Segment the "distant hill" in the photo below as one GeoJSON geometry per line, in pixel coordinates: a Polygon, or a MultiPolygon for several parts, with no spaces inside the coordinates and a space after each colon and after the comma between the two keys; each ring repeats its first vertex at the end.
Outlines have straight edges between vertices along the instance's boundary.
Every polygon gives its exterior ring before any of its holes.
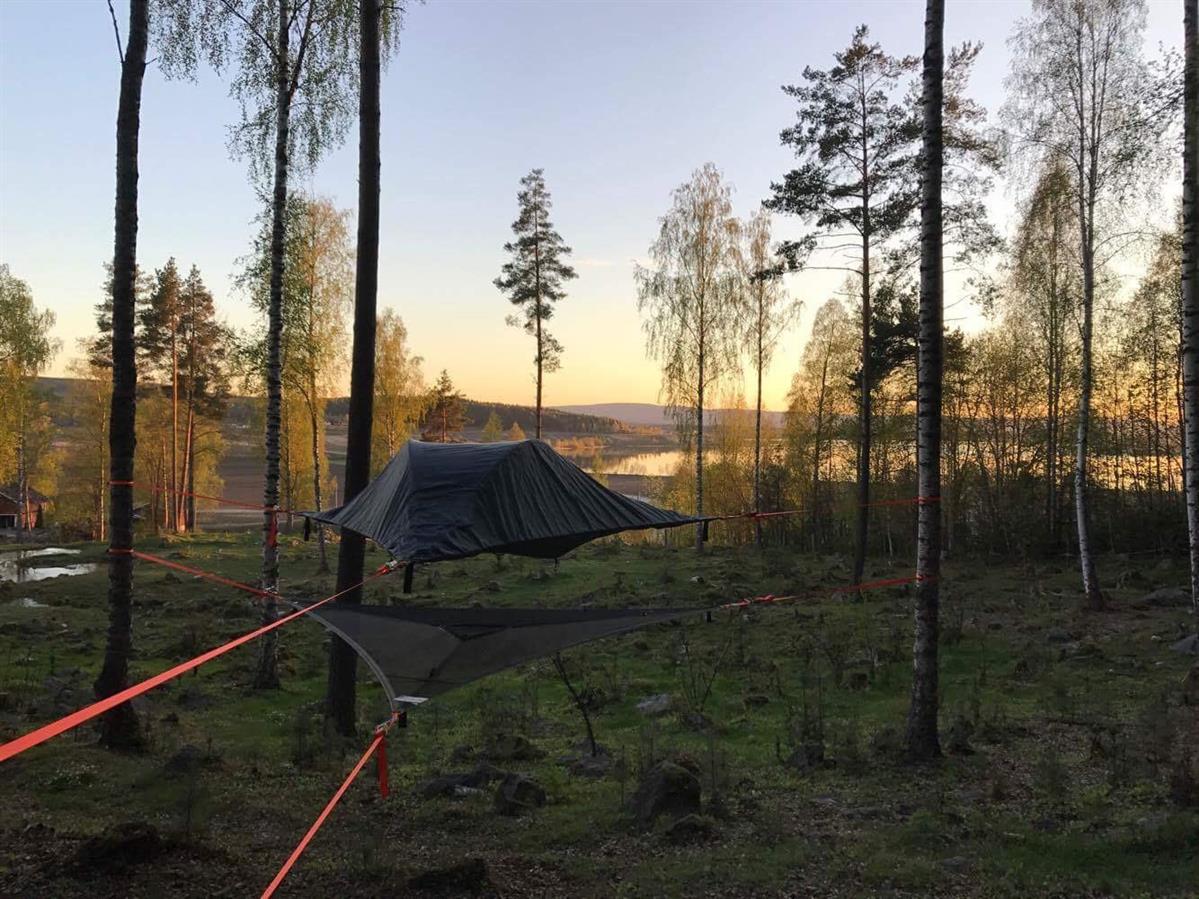
{"type": "MultiPolygon", "coordinates": [[[[569,412],[585,415],[613,418],[632,426],[671,427],[674,423],[664,406],[658,404],[638,403],[601,403],[560,406],[556,408],[569,412]]],[[[784,420],[784,412],[764,411],[763,420],[780,427],[784,420]]],[[[711,423],[718,419],[720,415],[731,410],[713,409],[705,412],[705,421],[711,423]]]]}
{"type": "MultiPolygon", "coordinates": [[[[542,416],[543,432],[560,435],[603,434],[625,433],[631,429],[624,423],[614,417],[575,412],[554,408],[543,408],[542,416]]],[[[466,431],[482,430],[493,411],[498,415],[504,429],[509,429],[515,422],[530,437],[535,431],[535,408],[528,406],[465,399],[466,431]]],[[[348,397],[339,397],[329,400],[327,407],[327,418],[333,422],[343,421],[348,413],[348,397]]]]}

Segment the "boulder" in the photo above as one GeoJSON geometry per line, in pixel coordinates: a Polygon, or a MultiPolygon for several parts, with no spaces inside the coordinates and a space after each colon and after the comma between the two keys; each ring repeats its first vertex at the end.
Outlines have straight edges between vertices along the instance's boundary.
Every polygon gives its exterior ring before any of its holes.
{"type": "Polygon", "coordinates": [[[632,808],[635,816],[641,823],[648,823],[664,814],[676,818],[699,813],[701,805],[701,785],[697,776],[690,770],[674,762],[664,761],[650,769],[643,778],[632,798],[632,808]]]}
{"type": "Polygon", "coordinates": [[[442,775],[423,782],[418,789],[421,798],[428,800],[438,798],[459,798],[479,793],[485,787],[496,781],[504,779],[508,773],[493,765],[481,762],[473,771],[466,773],[457,773],[442,775]]]}
{"type": "Polygon", "coordinates": [[[1172,651],[1184,654],[1199,654],[1199,635],[1192,634],[1172,644],[1170,648],[1172,651]]]}
{"type": "Polygon", "coordinates": [[[521,774],[510,773],[500,782],[495,795],[495,809],[500,815],[515,816],[538,807],[544,806],[547,800],[547,795],[543,787],[535,781],[521,774]]]}
{"type": "Polygon", "coordinates": [[[678,845],[706,841],[714,836],[716,832],[716,823],[710,816],[691,813],[677,819],[668,826],[663,835],[665,841],[678,845]]]}
{"type": "Polygon", "coordinates": [[[644,715],[651,717],[658,717],[667,713],[672,709],[673,705],[672,696],[668,693],[663,693],[648,697],[637,703],[636,709],[644,715]]]}
{"type": "Polygon", "coordinates": [[[486,754],[489,758],[504,761],[528,761],[540,759],[546,755],[545,751],[533,744],[528,738],[520,734],[511,733],[497,735],[487,747],[486,754]]]}
{"type": "Polygon", "coordinates": [[[596,755],[586,754],[573,758],[568,764],[568,770],[571,775],[584,777],[599,778],[605,777],[612,767],[612,759],[608,754],[601,753],[596,755]]]}
{"type": "Polygon", "coordinates": [[[1190,591],[1182,587],[1163,587],[1147,594],[1141,598],[1141,602],[1154,607],[1184,607],[1191,605],[1191,596],[1190,591]]]}

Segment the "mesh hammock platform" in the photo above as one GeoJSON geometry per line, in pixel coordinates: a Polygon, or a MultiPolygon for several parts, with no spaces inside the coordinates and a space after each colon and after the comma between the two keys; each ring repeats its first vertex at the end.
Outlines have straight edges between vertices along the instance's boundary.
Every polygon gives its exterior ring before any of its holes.
{"type": "Polygon", "coordinates": [[[330,604],[310,615],[350,644],[366,662],[385,689],[393,711],[413,705],[486,676],[591,640],[620,634],[704,611],[700,609],[527,609],[345,605],[330,604]]]}

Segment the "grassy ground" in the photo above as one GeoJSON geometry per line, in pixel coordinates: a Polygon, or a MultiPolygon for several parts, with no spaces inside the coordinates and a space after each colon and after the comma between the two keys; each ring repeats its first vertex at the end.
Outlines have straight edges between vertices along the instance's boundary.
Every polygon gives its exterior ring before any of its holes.
{"type": "MultiPolygon", "coordinates": [[[[423,707],[390,739],[391,799],[381,800],[368,773],[353,786],[285,884],[282,895],[421,895],[413,877],[480,858],[493,892],[505,896],[1196,895],[1199,882],[1199,789],[1194,784],[1199,708],[1182,700],[1190,660],[1166,649],[1188,623],[1188,608],[1142,600],[1152,589],[1186,582],[1181,560],[1111,558],[1103,566],[1112,606],[1106,613],[1079,612],[1077,575],[1068,562],[1016,565],[987,560],[955,560],[946,574],[942,651],[944,760],[931,766],[908,766],[898,752],[909,683],[910,599],[902,589],[879,591],[860,603],[833,596],[653,629],[572,650],[565,657],[572,678],[593,704],[598,739],[617,761],[606,778],[572,777],[561,759],[579,751],[582,722],[551,665],[544,661],[491,678],[423,707]],[[539,760],[498,763],[536,778],[548,792],[548,805],[516,819],[496,815],[490,792],[424,801],[418,785],[437,773],[471,770],[473,754],[504,733],[521,734],[546,753],[539,760]],[[660,824],[639,828],[627,809],[639,772],[661,758],[680,758],[700,771],[712,834],[679,846],[660,824]],[[639,700],[671,693],[674,711],[653,719],[636,710],[639,700]]],[[[0,894],[18,896],[237,896],[260,893],[361,752],[371,725],[387,715],[381,691],[361,669],[359,741],[339,741],[321,726],[326,638],[316,625],[299,621],[283,631],[283,689],[265,694],[248,690],[255,647],[242,648],[139,701],[151,744],[145,754],[124,756],[98,749],[88,726],[5,763],[0,781],[0,894]],[[160,842],[118,850],[89,838],[129,821],[152,825],[160,842]]],[[[694,605],[769,592],[814,590],[849,580],[843,558],[717,548],[701,559],[691,551],[608,543],[589,546],[555,566],[524,560],[477,559],[419,570],[414,602],[438,605],[694,605]]],[[[104,643],[106,581],[103,570],[93,575],[0,587],[0,739],[8,739],[86,703],[104,643]]],[[[133,677],[147,676],[253,627],[259,614],[250,600],[221,587],[138,563],[133,677]]],[[[249,536],[211,536],[141,546],[238,579],[253,578],[258,554],[249,536]]],[[[332,592],[332,578],[313,578],[315,545],[286,540],[284,592],[313,598],[332,592]]],[[[370,586],[373,601],[399,602],[399,576],[370,586]]],[[[904,562],[877,562],[871,577],[905,573],[904,562]]],[[[85,545],[83,560],[102,558],[99,547],[85,545]]]]}

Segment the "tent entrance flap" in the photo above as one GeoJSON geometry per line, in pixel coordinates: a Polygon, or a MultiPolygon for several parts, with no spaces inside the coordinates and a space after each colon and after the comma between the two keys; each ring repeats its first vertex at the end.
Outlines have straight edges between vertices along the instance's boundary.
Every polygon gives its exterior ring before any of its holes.
{"type": "Polygon", "coordinates": [[[699,519],[668,511],[608,489],[540,440],[482,444],[445,444],[408,441],[374,480],[350,502],[329,511],[304,513],[307,518],[367,536],[405,564],[463,558],[483,553],[502,553],[555,559],[591,540],[630,530],[668,528],[694,523],[699,519]]]}
{"type": "Polygon", "coordinates": [[[400,606],[328,606],[310,615],[354,647],[384,687],[393,710],[418,703],[491,674],[587,642],[702,612],[698,609],[552,609],[440,608],[400,606]]]}

